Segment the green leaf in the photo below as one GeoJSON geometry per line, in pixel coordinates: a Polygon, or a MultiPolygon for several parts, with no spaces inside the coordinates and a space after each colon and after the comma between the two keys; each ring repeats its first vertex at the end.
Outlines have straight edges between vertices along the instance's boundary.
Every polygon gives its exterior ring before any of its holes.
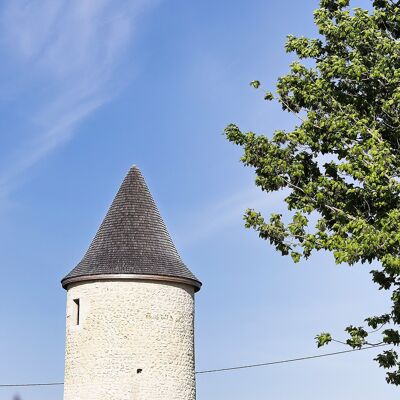
{"type": "Polygon", "coordinates": [[[332,340],[331,334],[326,332],[320,334],[315,337],[317,344],[318,348],[323,346],[329,344],[332,340]]]}
{"type": "Polygon", "coordinates": [[[250,85],[255,88],[257,89],[259,88],[261,84],[260,81],[256,80],[254,80],[250,82],[250,85]]]}
{"type": "Polygon", "coordinates": [[[266,92],[264,96],[264,99],[270,101],[272,101],[274,98],[274,96],[272,92],[266,92]]]}

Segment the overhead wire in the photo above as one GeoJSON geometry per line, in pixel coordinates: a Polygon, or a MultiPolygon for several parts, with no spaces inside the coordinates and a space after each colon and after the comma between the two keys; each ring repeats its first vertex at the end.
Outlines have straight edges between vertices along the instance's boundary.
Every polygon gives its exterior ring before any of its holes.
{"type": "MultiPolygon", "coordinates": [[[[343,354],[357,352],[365,350],[372,349],[389,345],[387,344],[379,344],[381,345],[370,346],[359,349],[353,349],[321,354],[301,357],[268,362],[253,364],[222,368],[197,371],[195,373],[197,375],[237,370],[261,367],[273,365],[289,363],[302,361],[321,358],[326,357],[330,357],[343,354]]],[[[31,383],[9,384],[0,384],[0,388],[25,387],[52,386],[60,386],[65,384],[62,382],[49,382],[45,383],[31,383]]]]}
{"type": "Polygon", "coordinates": [[[301,361],[320,358],[333,356],[343,354],[355,352],[375,348],[385,346],[388,344],[381,344],[374,346],[370,346],[359,349],[353,349],[335,352],[309,356],[295,358],[275,361],[262,363],[245,365],[225,368],[197,371],[196,374],[216,373],[217,372],[231,371],[235,370],[253,368],[274,365],[301,361]]]}

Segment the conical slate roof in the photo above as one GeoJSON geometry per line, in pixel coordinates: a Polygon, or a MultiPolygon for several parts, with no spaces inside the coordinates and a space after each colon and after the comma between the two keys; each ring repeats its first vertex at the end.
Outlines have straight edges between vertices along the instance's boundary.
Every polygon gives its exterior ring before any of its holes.
{"type": "Polygon", "coordinates": [[[202,285],[181,260],[142,175],[137,167],[133,166],[128,173],[119,190],[107,214],[89,248],[81,261],[61,282],[64,287],[73,282],[84,280],[101,278],[102,279],[122,277],[143,278],[159,277],[163,280],[182,280],[193,285],[197,290],[202,285]]]}

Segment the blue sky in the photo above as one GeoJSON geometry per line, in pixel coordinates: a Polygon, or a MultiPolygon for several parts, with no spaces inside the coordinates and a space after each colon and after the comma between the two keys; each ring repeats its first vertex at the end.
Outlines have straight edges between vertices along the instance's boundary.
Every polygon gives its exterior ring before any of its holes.
{"type": "MultiPolygon", "coordinates": [[[[129,167],[136,163],[144,175],[184,261],[205,284],[197,296],[196,335],[196,358],[198,370],[277,360],[343,349],[340,345],[317,351],[313,337],[325,329],[340,334],[348,323],[361,323],[364,317],[387,310],[388,300],[371,282],[367,267],[335,266],[329,254],[321,254],[296,266],[243,227],[242,212],[251,205],[266,212],[282,210],[280,194],[267,197],[253,186],[254,174],[239,163],[240,151],[225,140],[221,131],[232,121],[244,128],[269,135],[274,129],[291,127],[294,121],[272,104],[266,104],[248,82],[258,78],[269,88],[294,57],[285,53],[283,47],[286,34],[315,35],[311,14],[318,1],[237,1],[205,0],[200,2],[151,0],[40,0],[16,0],[1,2],[0,11],[0,130],[0,261],[2,276],[0,283],[0,383],[51,381],[63,380],[65,294],[59,280],[81,259],[129,167]]],[[[371,350],[360,353],[278,366],[198,376],[198,400],[241,399],[309,400],[314,399],[362,398],[366,400],[399,398],[396,389],[385,384],[383,371],[371,360],[377,351],[371,350]]],[[[0,400],[11,399],[18,393],[23,400],[62,400],[62,388],[32,388],[28,389],[0,389],[0,400]]],[[[369,6],[368,0],[356,0],[352,5],[369,6]]]]}

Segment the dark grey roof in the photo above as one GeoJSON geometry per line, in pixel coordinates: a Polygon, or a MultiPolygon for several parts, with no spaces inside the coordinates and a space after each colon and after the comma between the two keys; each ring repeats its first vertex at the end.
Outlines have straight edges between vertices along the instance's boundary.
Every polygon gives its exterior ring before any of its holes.
{"type": "Polygon", "coordinates": [[[62,281],[64,288],[71,278],[88,277],[99,275],[118,274],[155,275],[159,276],[192,279],[194,286],[200,287],[201,283],[197,279],[183,263],[173,243],[142,175],[137,167],[133,166],[128,173],[119,190],[107,214],[89,248],[81,261],[62,281]]]}

